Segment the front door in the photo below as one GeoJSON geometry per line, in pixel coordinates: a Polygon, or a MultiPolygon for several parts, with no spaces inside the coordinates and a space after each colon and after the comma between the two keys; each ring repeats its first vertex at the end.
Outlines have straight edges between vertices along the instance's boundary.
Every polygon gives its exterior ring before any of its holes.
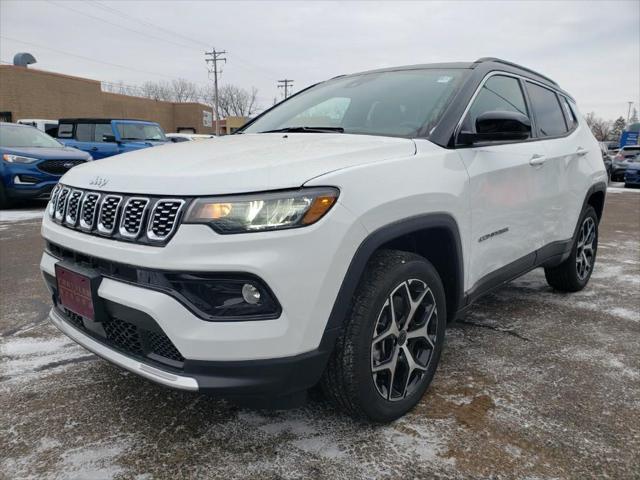
{"type": "MultiPolygon", "coordinates": [[[[496,280],[503,280],[513,271],[523,270],[534,264],[536,250],[542,246],[543,238],[540,229],[545,211],[541,202],[545,191],[541,176],[544,168],[545,152],[541,142],[528,140],[522,142],[496,143],[487,142],[467,148],[459,148],[458,152],[469,174],[469,196],[471,215],[470,257],[467,266],[467,283],[472,291],[496,280]]],[[[475,132],[475,121],[479,114],[490,111],[515,111],[530,117],[519,78],[507,75],[492,75],[486,79],[472,103],[462,124],[462,130],[475,132]]]]}

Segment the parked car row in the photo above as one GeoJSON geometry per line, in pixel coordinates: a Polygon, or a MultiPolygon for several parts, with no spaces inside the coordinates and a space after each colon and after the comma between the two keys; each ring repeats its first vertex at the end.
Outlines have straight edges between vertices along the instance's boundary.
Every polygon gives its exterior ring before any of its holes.
{"type": "Polygon", "coordinates": [[[71,118],[58,120],[36,119],[21,119],[15,123],[0,123],[0,149],[3,158],[0,167],[0,208],[5,208],[14,201],[30,199],[48,199],[52,188],[69,169],[82,163],[159,145],[212,138],[213,135],[178,133],[166,134],[158,123],[149,121],[125,119],[71,118]]]}

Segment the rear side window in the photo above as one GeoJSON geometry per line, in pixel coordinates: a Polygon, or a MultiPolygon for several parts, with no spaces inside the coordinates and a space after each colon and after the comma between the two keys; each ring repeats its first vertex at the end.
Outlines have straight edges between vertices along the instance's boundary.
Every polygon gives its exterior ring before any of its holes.
{"type": "Polygon", "coordinates": [[[563,111],[565,115],[565,119],[569,130],[573,130],[577,125],[577,119],[574,111],[567,99],[563,96],[559,96],[563,111]]]}
{"type": "Polygon", "coordinates": [[[93,129],[94,125],[85,123],[79,123],[76,128],[76,132],[75,139],[82,142],[90,142],[94,141],[93,134],[93,129]]]}
{"type": "Polygon", "coordinates": [[[66,123],[64,124],[60,124],[58,127],[58,137],[61,138],[72,138],[73,134],[73,124],[70,124],[66,123]]]}
{"type": "Polygon", "coordinates": [[[475,132],[475,125],[477,117],[483,113],[490,111],[502,111],[517,112],[522,114],[528,116],[525,99],[518,79],[511,77],[497,75],[489,78],[483,86],[474,101],[463,124],[463,131],[475,132]]]}
{"type": "Polygon", "coordinates": [[[544,137],[550,137],[562,135],[568,131],[562,111],[557,96],[553,91],[533,83],[527,82],[527,88],[531,100],[533,113],[534,111],[539,136],[544,137]]]}

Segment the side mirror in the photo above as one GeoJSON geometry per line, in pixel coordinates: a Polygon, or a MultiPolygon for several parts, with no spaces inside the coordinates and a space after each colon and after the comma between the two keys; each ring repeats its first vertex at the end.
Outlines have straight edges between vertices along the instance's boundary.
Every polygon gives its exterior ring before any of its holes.
{"type": "Polygon", "coordinates": [[[114,143],[116,142],[116,139],[114,135],[103,134],[102,139],[103,142],[114,143]]]}
{"type": "Polygon", "coordinates": [[[526,115],[517,112],[503,111],[488,111],[479,115],[476,120],[476,133],[468,132],[460,132],[458,139],[459,142],[465,144],[471,144],[479,142],[496,141],[504,141],[525,140],[531,136],[531,123],[529,119],[526,115]]]}

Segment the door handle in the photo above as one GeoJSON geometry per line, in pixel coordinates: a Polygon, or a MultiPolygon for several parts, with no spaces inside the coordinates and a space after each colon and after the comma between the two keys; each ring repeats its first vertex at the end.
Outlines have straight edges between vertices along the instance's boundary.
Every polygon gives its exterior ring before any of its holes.
{"type": "Polygon", "coordinates": [[[539,166],[543,165],[546,161],[546,157],[543,155],[537,154],[535,154],[530,158],[529,163],[532,166],[539,166]]]}
{"type": "Polygon", "coordinates": [[[587,154],[588,152],[589,151],[581,147],[578,147],[576,151],[576,154],[579,156],[583,156],[587,154]]]}
{"type": "Polygon", "coordinates": [[[89,150],[93,151],[97,151],[98,149],[98,147],[93,147],[89,150]]]}

